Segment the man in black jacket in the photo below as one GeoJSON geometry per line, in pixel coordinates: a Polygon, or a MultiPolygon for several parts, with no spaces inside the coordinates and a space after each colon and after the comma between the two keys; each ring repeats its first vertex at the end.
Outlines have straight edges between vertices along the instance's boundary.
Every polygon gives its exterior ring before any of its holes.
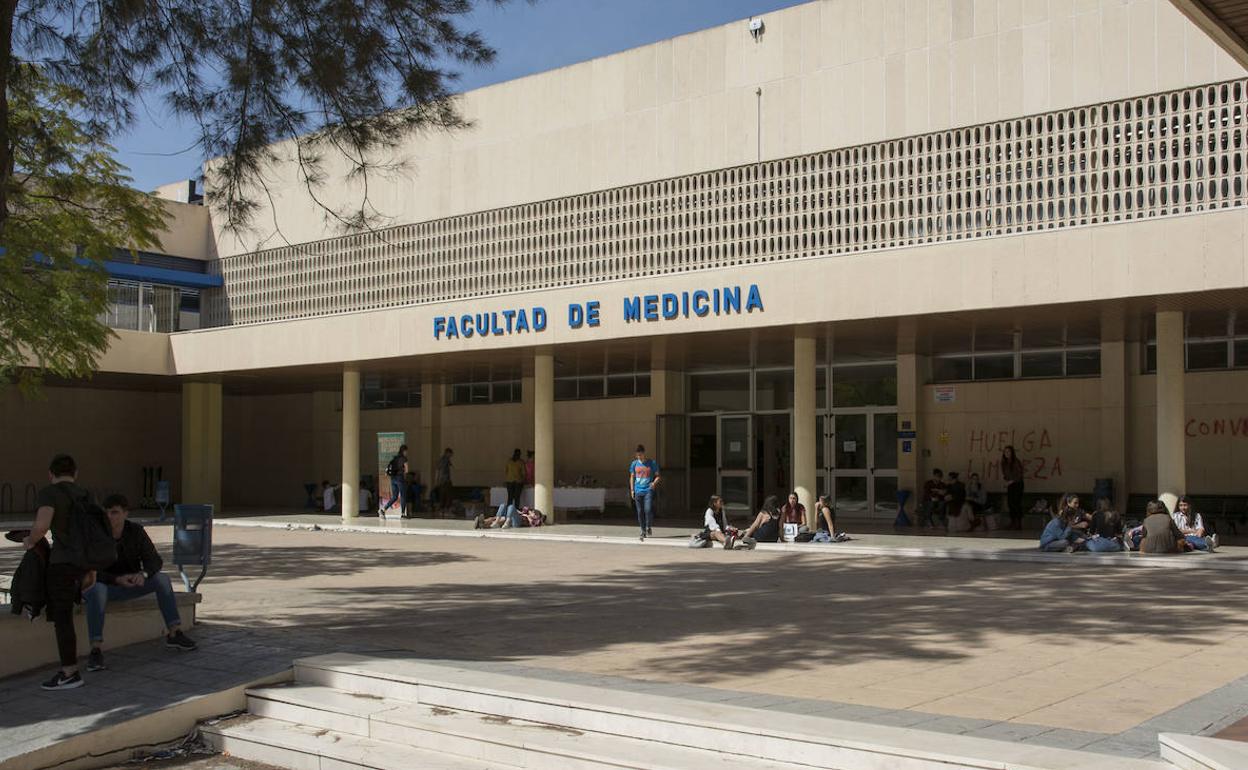
{"type": "Polygon", "coordinates": [[[105,498],[103,506],[108,516],[114,538],[117,542],[118,557],[114,565],[98,571],[96,583],[82,593],[86,602],[87,623],[91,647],[87,665],[88,672],[106,669],[101,651],[106,606],[109,601],[123,601],[155,593],[167,630],[166,647],[181,651],[195,650],[196,644],[180,630],[181,622],[170,578],[161,572],[163,561],[143,527],[127,520],[129,504],[123,495],[114,494],[105,498]]]}

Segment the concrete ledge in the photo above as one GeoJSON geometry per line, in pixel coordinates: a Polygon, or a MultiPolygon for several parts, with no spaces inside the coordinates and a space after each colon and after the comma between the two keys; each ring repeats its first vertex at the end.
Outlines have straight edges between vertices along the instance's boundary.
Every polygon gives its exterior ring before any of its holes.
{"type": "MultiPolygon", "coordinates": [[[[907,546],[855,545],[851,543],[822,544],[808,543],[761,543],[756,548],[761,551],[789,551],[831,557],[862,556],[893,556],[897,557],[1026,563],[1056,566],[1068,565],[1083,566],[1090,564],[1108,567],[1223,571],[1248,574],[1248,560],[1215,554],[1191,554],[1180,556],[1147,556],[1132,552],[1103,554],[1089,553],[1070,554],[1048,553],[1025,547],[997,550],[953,547],[938,545],[918,547],[907,546]]],[[[248,527],[277,529],[439,537],[521,539],[537,541],[592,543],[653,547],[687,548],[686,539],[650,538],[643,542],[634,537],[575,534],[558,534],[557,527],[542,527],[535,530],[443,529],[361,524],[280,522],[239,519],[217,519],[213,525],[220,527],[248,527]]]]}
{"type": "MultiPolygon", "coordinates": [[[[0,650],[5,651],[0,657],[0,678],[8,676],[40,666],[54,664],[57,660],[52,625],[42,616],[31,621],[12,613],[10,604],[0,604],[0,650]]],[[[153,594],[136,599],[109,604],[106,617],[104,650],[158,638],[165,633],[165,626],[153,594]]],[[[198,593],[175,592],[183,628],[189,632],[196,622],[197,605],[202,599],[198,593]]],[[[89,646],[84,605],[75,607],[75,625],[78,637],[80,655],[88,654],[89,646]]]]}
{"type": "Polygon", "coordinates": [[[210,694],[186,699],[166,708],[96,730],[76,735],[8,757],[0,765],[5,770],[86,770],[115,764],[135,758],[142,752],[181,740],[202,720],[238,711],[245,707],[247,689],[290,681],[293,672],[288,670],[210,694]]]}
{"type": "Polygon", "coordinates": [[[961,767],[1000,770],[1163,770],[1169,766],[1157,761],[1114,756],[807,715],[785,715],[781,721],[775,713],[723,703],[707,703],[646,693],[622,691],[466,669],[449,663],[338,654],[296,660],[295,678],[298,682],[432,707],[477,713],[646,742],[695,748],[711,748],[723,755],[818,768],[850,767],[931,770],[938,767],[961,767]]]}
{"type": "Polygon", "coordinates": [[[1159,737],[1162,758],[1181,770],[1242,770],[1248,767],[1248,743],[1224,740],[1218,738],[1167,733],[1161,733],[1159,737]]]}

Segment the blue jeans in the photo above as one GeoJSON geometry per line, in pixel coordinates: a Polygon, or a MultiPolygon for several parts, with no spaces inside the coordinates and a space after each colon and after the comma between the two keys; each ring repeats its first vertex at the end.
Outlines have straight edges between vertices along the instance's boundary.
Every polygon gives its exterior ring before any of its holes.
{"type": "Polygon", "coordinates": [[[406,511],[406,485],[401,477],[390,477],[390,497],[381,504],[382,511],[389,509],[396,499],[400,501],[400,516],[404,515],[406,511]]]}
{"type": "Polygon", "coordinates": [[[643,533],[651,528],[653,520],[653,490],[647,490],[646,492],[634,492],[634,505],[638,523],[643,533]]]}
{"type": "Polygon", "coordinates": [[[497,517],[504,517],[510,527],[523,527],[527,526],[527,521],[520,514],[515,505],[505,502],[498,507],[496,514],[497,517]]]}
{"type": "Polygon", "coordinates": [[[1116,538],[1097,537],[1088,539],[1085,543],[1087,550],[1091,552],[1118,552],[1126,549],[1116,538]]]}
{"type": "Polygon", "coordinates": [[[102,642],[106,609],[108,601],[124,601],[155,593],[158,605],[167,629],[180,624],[180,618],[172,585],[169,577],[161,572],[146,579],[142,587],[129,587],[117,585],[107,585],[98,581],[84,593],[89,638],[91,642],[102,642]]]}
{"type": "Polygon", "coordinates": [[[1209,550],[1209,545],[1205,538],[1195,535],[1189,535],[1191,534],[1185,536],[1186,541],[1195,547],[1196,550],[1205,551],[1209,550]]]}

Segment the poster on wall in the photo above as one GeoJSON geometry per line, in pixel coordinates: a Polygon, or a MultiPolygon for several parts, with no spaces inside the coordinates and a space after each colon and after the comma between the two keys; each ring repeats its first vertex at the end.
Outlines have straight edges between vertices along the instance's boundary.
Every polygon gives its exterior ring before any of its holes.
{"type": "Polygon", "coordinates": [[[385,515],[401,516],[400,499],[391,500],[390,478],[387,474],[387,468],[391,460],[406,442],[406,432],[378,432],[377,437],[377,448],[378,470],[376,478],[376,496],[375,504],[379,509],[381,505],[389,500],[390,504],[385,511],[385,515]]]}
{"type": "Polygon", "coordinates": [[[934,402],[940,404],[947,404],[956,402],[956,387],[952,385],[944,385],[940,386],[936,386],[933,391],[934,395],[934,402]]]}

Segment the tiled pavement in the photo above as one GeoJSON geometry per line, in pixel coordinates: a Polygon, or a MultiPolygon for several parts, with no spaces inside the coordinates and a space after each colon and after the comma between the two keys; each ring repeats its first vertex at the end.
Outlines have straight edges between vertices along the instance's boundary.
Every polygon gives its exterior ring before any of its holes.
{"type": "MultiPolygon", "coordinates": [[[[199,652],[177,656],[154,641],[109,653],[110,671],[87,675],[88,687],[60,694],[37,689],[46,669],[0,681],[0,761],[16,752],[282,671],[297,657],[336,651],[435,658],[456,650],[455,665],[754,707],[1131,756],[1155,756],[1158,731],[1213,734],[1248,716],[1248,676],[1219,680],[1216,687],[1193,686],[1165,712],[1136,703],[1135,712],[1150,716],[1116,732],[1070,729],[1035,723],[1025,716],[996,719],[991,709],[975,718],[927,712],[916,699],[908,708],[885,708],[891,691],[868,683],[901,675],[939,695],[969,688],[958,678],[984,670],[982,661],[1050,667],[1053,641],[1102,661],[1156,644],[1183,647],[1213,643],[1234,647],[1242,637],[1241,602],[1211,598],[1165,624],[1148,615],[1111,617],[1092,607],[1099,595],[1139,584],[1143,577],[1062,569],[1043,573],[1017,565],[932,565],[913,570],[899,559],[860,559],[851,564],[817,563],[783,554],[734,554],[576,544],[412,538],[400,546],[392,537],[232,528],[218,532],[218,566],[205,588],[199,652]],[[827,635],[830,667],[813,669],[820,687],[803,685],[813,670],[773,671],[749,652],[758,639],[789,645],[800,634],[827,635]],[[758,676],[706,678],[688,667],[710,639],[758,676]],[[789,595],[811,579],[837,581],[837,597],[789,595]],[[662,584],[682,586],[672,608],[643,599],[662,584]],[[776,625],[815,605],[839,614],[833,623],[820,613],[795,624],[776,625]],[[953,579],[975,593],[969,603],[947,588],[953,579]],[[881,590],[880,603],[855,601],[855,591],[881,590]],[[759,613],[771,594],[786,601],[782,610],[759,613]],[[501,627],[515,633],[515,648],[493,637],[501,627]],[[847,703],[865,690],[881,695],[874,703],[847,703]],[[1068,606],[1049,608],[1057,588],[1068,606]],[[788,573],[776,589],[761,587],[788,573]],[[696,619],[680,603],[699,608],[696,619]],[[737,604],[755,609],[741,616],[737,604]]],[[[1104,704],[1129,701],[1130,670],[1105,679],[1104,704]]],[[[1063,708],[1086,709],[1086,689],[1057,695],[1063,708]]],[[[1165,586],[1171,578],[1158,575],[1154,585],[1165,586]]],[[[1209,577],[1230,586],[1232,577],[1209,577]]]]}
{"type": "MultiPolygon", "coordinates": [[[[51,742],[156,711],[194,697],[233,687],[287,669],[295,658],[335,651],[347,651],[384,656],[402,654],[363,644],[345,650],[340,641],[296,634],[205,623],[195,630],[201,650],[184,654],[166,651],[160,642],[147,642],[112,651],[108,656],[109,671],[86,674],[88,686],[68,692],[44,693],[37,685],[47,672],[33,672],[0,680],[0,761],[51,742]]],[[[679,683],[663,683],[501,662],[454,660],[453,665],[501,673],[783,712],[815,715],[947,733],[1091,751],[1133,758],[1157,755],[1157,732],[1214,733],[1248,715],[1248,676],[1125,732],[1110,734],[933,714],[913,710],[880,708],[819,699],[792,698],[679,683]]]]}

